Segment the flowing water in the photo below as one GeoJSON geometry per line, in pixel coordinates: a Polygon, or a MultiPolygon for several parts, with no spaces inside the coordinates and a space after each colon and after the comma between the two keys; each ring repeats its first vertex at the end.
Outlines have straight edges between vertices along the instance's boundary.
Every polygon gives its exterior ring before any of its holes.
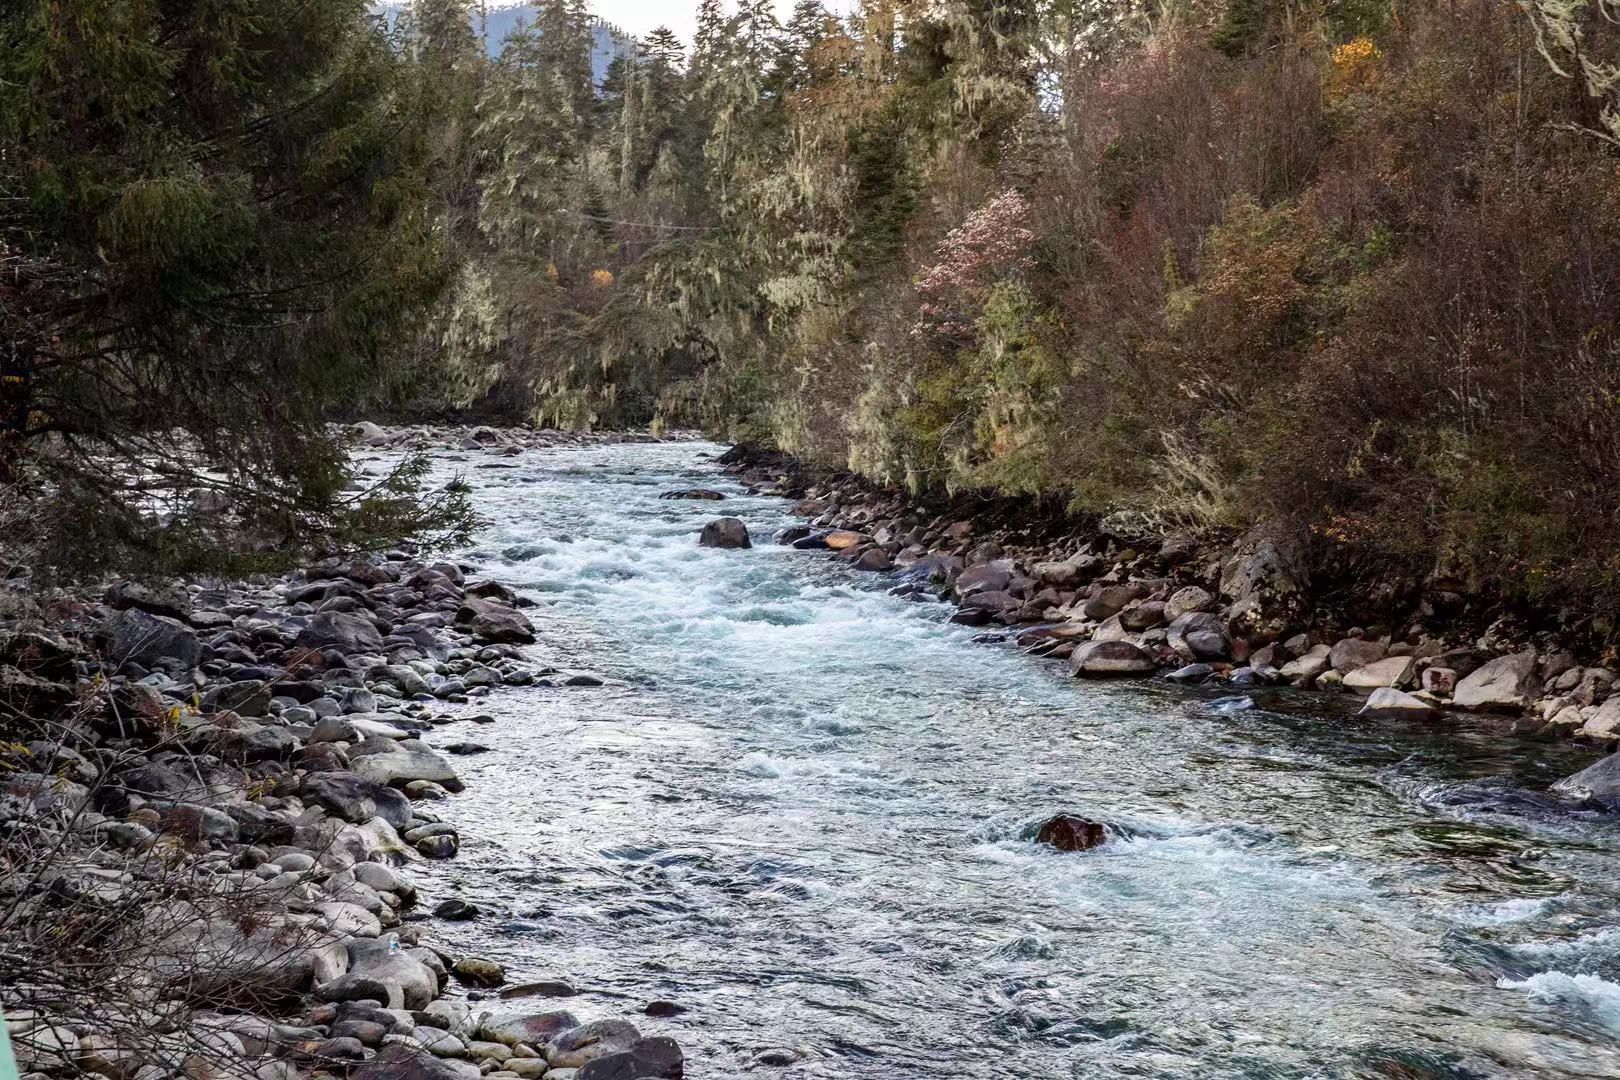
{"type": "Polygon", "coordinates": [[[1358,720],[1324,696],[1254,693],[1251,701],[1173,688],[1161,682],[1091,683],[946,622],[949,608],[887,596],[892,580],[767,542],[792,517],[786,500],[750,496],[708,462],[720,447],[690,443],[530,452],[489,469],[458,462],[491,524],[467,557],[538,602],[535,660],[606,676],[608,686],[512,689],[493,698],[494,726],[452,725],[433,741],[473,738],[496,750],[457,761],[469,785],[446,809],[464,832],[460,858],[425,871],[428,903],[460,894],[486,909],[483,919],[439,928],[456,947],[504,962],[513,981],[567,978],[582,995],[556,1004],[586,1015],[633,1015],[647,999],[670,998],[690,1011],[640,1026],[681,1039],[692,1076],[924,1078],[1620,1077],[1620,826],[1563,810],[1535,794],[1591,755],[1488,733],[1470,722],[1432,726],[1358,720]],[[1113,839],[1095,852],[1065,855],[1030,842],[1037,822],[1060,810],[1106,820],[1113,839]],[[695,531],[719,512],[744,517],[760,545],[742,552],[699,549],[695,531]],[[700,483],[729,493],[726,503],[659,501],[660,491],[700,483]]]}

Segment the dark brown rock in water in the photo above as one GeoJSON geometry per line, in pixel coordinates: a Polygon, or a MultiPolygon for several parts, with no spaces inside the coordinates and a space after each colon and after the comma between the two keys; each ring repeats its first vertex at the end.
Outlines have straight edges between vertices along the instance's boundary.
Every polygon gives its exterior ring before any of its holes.
{"type": "Polygon", "coordinates": [[[1089,850],[1105,843],[1106,833],[1102,824],[1090,820],[1070,815],[1057,815],[1042,824],[1036,836],[1036,842],[1046,844],[1062,851],[1072,852],[1089,850]]]}
{"type": "Polygon", "coordinates": [[[699,539],[700,546],[727,549],[748,548],[752,546],[746,526],[740,519],[733,517],[723,517],[710,522],[703,527],[699,539]]]}
{"type": "Polygon", "coordinates": [[[723,500],[726,496],[720,492],[708,489],[695,488],[690,489],[666,491],[660,494],[659,498],[666,500],[692,500],[715,501],[723,500]]]}

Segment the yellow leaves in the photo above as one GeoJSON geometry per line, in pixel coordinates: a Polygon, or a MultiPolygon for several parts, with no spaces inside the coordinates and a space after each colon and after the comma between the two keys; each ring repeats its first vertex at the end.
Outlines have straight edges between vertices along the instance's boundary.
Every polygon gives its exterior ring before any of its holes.
{"type": "Polygon", "coordinates": [[[1376,43],[1366,36],[1359,36],[1334,48],[1331,57],[1331,68],[1328,79],[1327,94],[1330,101],[1336,101],[1354,91],[1366,88],[1376,81],[1383,56],[1376,43]]]}
{"type": "Polygon", "coordinates": [[[590,285],[594,288],[599,289],[609,288],[614,284],[615,278],[612,272],[604,268],[599,268],[592,271],[589,276],[590,285]]]}

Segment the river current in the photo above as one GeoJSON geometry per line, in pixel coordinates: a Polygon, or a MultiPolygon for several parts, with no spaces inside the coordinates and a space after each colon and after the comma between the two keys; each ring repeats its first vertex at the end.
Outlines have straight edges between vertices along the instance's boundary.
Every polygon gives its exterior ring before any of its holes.
{"type": "Polygon", "coordinates": [[[468,787],[445,810],[463,831],[460,857],[423,871],[427,904],[461,895],[487,914],[439,930],[455,947],[505,963],[511,981],[566,979],[580,995],[554,1003],[583,1015],[622,1014],[646,999],[671,999],[689,1011],[640,1026],[680,1039],[693,1077],[1005,1078],[1620,1077],[1620,822],[1561,810],[1536,794],[1592,754],[1511,738],[1466,721],[1436,725],[1363,721],[1326,696],[1260,691],[1245,699],[1150,681],[1093,683],[947,622],[949,607],[888,596],[893,579],[769,542],[792,519],[789,501],[751,496],[712,465],[716,445],[676,442],[548,451],[438,463],[444,478],[461,471],[489,525],[463,557],[537,601],[535,661],[605,677],[607,686],[511,688],[464,711],[494,713],[495,724],[446,726],[431,741],[479,740],[494,751],[456,760],[468,787]],[[1112,840],[1091,853],[1062,854],[1031,842],[1036,824],[1061,810],[1107,821],[1112,840]],[[696,531],[720,512],[744,518],[757,545],[741,552],[698,548],[696,531]],[[727,492],[725,503],[659,500],[660,491],[699,484],[727,492]]]}

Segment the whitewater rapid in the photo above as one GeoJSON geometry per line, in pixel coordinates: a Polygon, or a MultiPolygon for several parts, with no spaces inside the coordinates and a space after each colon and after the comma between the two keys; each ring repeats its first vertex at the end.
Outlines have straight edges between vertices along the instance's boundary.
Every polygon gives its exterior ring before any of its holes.
{"type": "Polygon", "coordinates": [[[452,812],[464,829],[461,856],[425,872],[426,907],[453,894],[477,901],[487,915],[441,929],[456,946],[503,962],[512,981],[564,979],[581,993],[557,1004],[589,1016],[594,1001],[670,999],[688,1011],[641,1026],[681,1039],[692,1075],[895,1078],[1484,1076],[1620,1077],[1620,828],[1525,796],[1586,762],[1579,751],[1445,726],[1363,721],[1323,697],[1252,691],[1247,700],[1152,682],[1076,683],[1062,664],[1037,660],[946,622],[949,608],[888,596],[893,580],[769,542],[793,519],[786,500],[750,496],[712,464],[720,446],[674,443],[441,458],[439,478],[462,475],[489,524],[462,558],[535,600],[536,660],[605,677],[607,686],[508,689],[492,701],[495,724],[438,731],[438,743],[474,735],[495,751],[458,761],[468,785],[452,812]],[[1035,823],[1062,809],[1109,822],[1115,839],[1091,854],[1062,854],[1031,843],[1035,823]],[[739,552],[698,548],[697,529],[720,512],[747,520],[757,546],[739,552]],[[728,493],[720,503],[658,500],[659,492],[700,483],[728,493]]]}

